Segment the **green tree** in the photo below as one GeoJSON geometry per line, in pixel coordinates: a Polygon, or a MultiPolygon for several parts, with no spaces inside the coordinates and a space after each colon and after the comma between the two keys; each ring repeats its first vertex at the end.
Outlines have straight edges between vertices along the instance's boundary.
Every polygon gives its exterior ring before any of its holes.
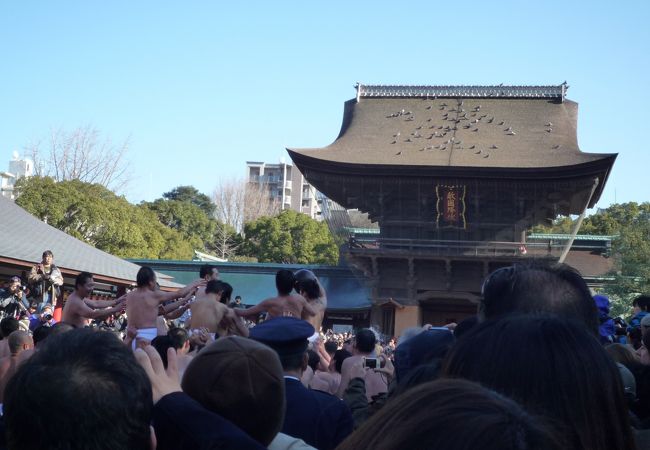
{"type": "Polygon", "coordinates": [[[207,195],[200,192],[193,186],[179,186],[163,194],[164,199],[191,203],[198,207],[210,218],[214,218],[216,206],[207,195]]]}
{"type": "Polygon", "coordinates": [[[214,239],[217,224],[215,220],[208,217],[203,210],[194,204],[188,201],[158,199],[153,202],[144,202],[140,204],[140,207],[146,208],[155,213],[161,223],[168,227],[177,231],[196,248],[202,250],[207,250],[214,239]]]}
{"type": "MultiPolygon", "coordinates": [[[[614,270],[610,275],[614,280],[604,286],[603,293],[609,296],[612,303],[611,315],[629,315],[633,298],[642,293],[650,294],[650,202],[640,203],[630,202],[622,204],[614,204],[586,218],[579,230],[580,234],[588,234],[613,236],[611,255],[614,259],[614,270]]],[[[570,217],[559,217],[551,227],[534,227],[533,232],[562,233],[571,233],[574,222],[570,217]]]]}
{"type": "Polygon", "coordinates": [[[124,197],[120,197],[101,185],[87,183],[77,180],[56,182],[50,177],[31,177],[19,180],[16,187],[18,195],[16,203],[32,214],[50,225],[92,245],[99,249],[123,258],[182,259],[190,259],[193,255],[192,244],[177,231],[164,226],[153,212],[130,204],[124,197]]]}
{"type": "Polygon", "coordinates": [[[336,264],[338,260],[338,247],[326,224],[312,219],[306,215],[290,210],[286,210],[273,217],[263,217],[245,225],[245,254],[250,257],[255,257],[261,262],[272,262],[300,264],[336,264]]]}

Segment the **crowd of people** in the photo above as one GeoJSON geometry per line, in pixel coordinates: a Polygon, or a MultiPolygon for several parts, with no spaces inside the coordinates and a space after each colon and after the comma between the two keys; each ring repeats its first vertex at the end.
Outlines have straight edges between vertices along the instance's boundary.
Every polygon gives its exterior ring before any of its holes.
{"type": "Polygon", "coordinates": [[[592,294],[580,274],[569,266],[532,261],[498,269],[485,279],[476,315],[455,324],[409,328],[397,336],[382,336],[371,328],[340,332],[322,329],[328,295],[312,271],[279,270],[276,276],[276,291],[250,309],[231,299],[234,288],[220,277],[217,266],[203,266],[196,281],[177,291],[161,290],[151,267],[140,268],[134,289],[116,298],[92,299],[95,283],[92,273],[80,272],[64,305],[61,296],[63,280],[50,251],[31,272],[28,287],[12,277],[0,301],[4,317],[0,323],[0,402],[2,406],[0,448],[15,449],[313,449],[561,449],[620,450],[650,448],[650,296],[639,296],[634,302],[634,316],[624,327],[609,317],[608,301],[592,294]]]}

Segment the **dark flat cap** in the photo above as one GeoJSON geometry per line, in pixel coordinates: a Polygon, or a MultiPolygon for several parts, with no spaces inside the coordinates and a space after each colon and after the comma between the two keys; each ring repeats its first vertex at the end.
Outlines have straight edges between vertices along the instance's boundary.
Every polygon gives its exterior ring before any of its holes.
{"type": "Polygon", "coordinates": [[[314,328],[308,322],[292,317],[278,317],[266,321],[256,326],[250,330],[250,338],[263,343],[273,348],[282,357],[301,353],[306,350],[308,343],[307,339],[312,336],[315,332],[314,328]]]}
{"type": "Polygon", "coordinates": [[[315,331],[312,325],[305,321],[292,317],[278,317],[266,321],[254,327],[250,331],[250,337],[258,341],[270,344],[282,344],[294,341],[305,340],[312,336],[315,331]]]}

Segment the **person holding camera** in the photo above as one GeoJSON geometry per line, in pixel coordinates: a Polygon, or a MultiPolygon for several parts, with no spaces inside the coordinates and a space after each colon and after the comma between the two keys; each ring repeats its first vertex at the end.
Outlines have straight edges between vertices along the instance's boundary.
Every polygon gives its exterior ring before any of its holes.
{"type": "Polygon", "coordinates": [[[53,254],[49,249],[42,253],[42,261],[34,266],[32,268],[28,278],[29,282],[32,287],[32,296],[39,302],[41,310],[47,303],[54,308],[56,308],[61,287],[63,284],[63,277],[59,269],[53,263],[53,254]]]}
{"type": "Polygon", "coordinates": [[[380,394],[384,394],[388,392],[388,380],[384,373],[374,369],[383,369],[386,363],[386,359],[381,359],[377,357],[375,349],[376,337],[373,331],[369,329],[361,329],[356,334],[353,344],[352,357],[345,359],[342,365],[341,372],[341,380],[337,394],[338,398],[343,398],[345,392],[350,382],[353,378],[352,374],[353,370],[352,368],[356,363],[361,362],[364,368],[372,369],[365,372],[364,378],[366,390],[367,401],[371,403],[374,397],[380,394]]]}
{"type": "Polygon", "coordinates": [[[49,305],[45,305],[42,309],[40,313],[35,313],[30,316],[29,323],[29,330],[33,332],[37,328],[40,326],[45,326],[49,327],[53,326],[56,322],[53,316],[53,308],[49,305]]]}
{"type": "Polygon", "coordinates": [[[8,287],[4,291],[0,292],[0,317],[9,317],[18,318],[21,312],[27,310],[29,304],[24,292],[24,288],[21,284],[21,278],[15,276],[10,279],[8,287]]]}

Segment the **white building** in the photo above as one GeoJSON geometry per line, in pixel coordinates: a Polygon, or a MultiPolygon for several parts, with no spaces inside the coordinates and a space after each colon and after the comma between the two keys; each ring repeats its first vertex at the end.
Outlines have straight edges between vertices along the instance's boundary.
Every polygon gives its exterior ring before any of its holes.
{"type": "Polygon", "coordinates": [[[317,198],[315,188],[309,184],[297,168],[284,162],[273,164],[261,162],[247,161],[247,173],[246,178],[247,182],[264,186],[268,189],[271,200],[279,203],[282,210],[291,209],[309,215],[312,219],[321,220],[321,213],[320,202],[317,198]]]}
{"type": "Polygon", "coordinates": [[[20,159],[18,152],[14,151],[8,165],[8,171],[4,172],[0,172],[0,194],[5,197],[14,200],[14,186],[17,180],[23,177],[28,177],[33,175],[34,171],[34,164],[32,160],[28,159],[20,159]]]}

